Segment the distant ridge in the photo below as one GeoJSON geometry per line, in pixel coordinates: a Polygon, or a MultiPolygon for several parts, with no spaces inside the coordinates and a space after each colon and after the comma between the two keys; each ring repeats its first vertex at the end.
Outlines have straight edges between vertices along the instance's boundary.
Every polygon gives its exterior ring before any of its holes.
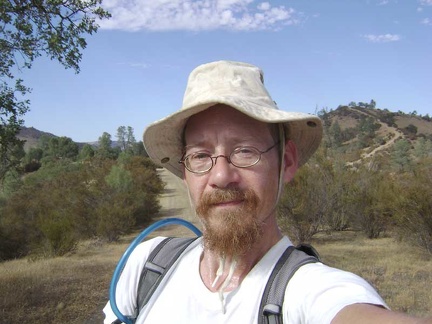
{"type": "Polygon", "coordinates": [[[20,131],[17,137],[21,140],[25,141],[24,147],[25,151],[33,147],[37,147],[39,139],[44,135],[48,137],[57,137],[56,135],[46,132],[41,131],[33,127],[27,127],[23,126],[20,131]]]}
{"type": "MultiPolygon", "coordinates": [[[[37,147],[40,137],[44,136],[51,137],[61,137],[48,132],[41,131],[33,127],[28,127],[22,126],[20,131],[17,137],[21,140],[25,140],[24,148],[26,152],[33,147],[37,147]]],[[[90,142],[75,142],[81,149],[86,143],[94,147],[98,147],[98,140],[90,142]]],[[[112,147],[118,146],[118,141],[112,141],[112,147]]]]}
{"type": "MultiPolygon", "coordinates": [[[[342,105],[334,110],[318,112],[324,123],[327,141],[329,138],[329,133],[334,133],[334,127],[336,122],[341,131],[339,135],[343,137],[343,141],[337,145],[342,150],[346,152],[344,160],[350,164],[357,163],[363,163],[367,160],[377,155],[385,155],[390,152],[395,142],[404,139],[408,140],[413,146],[419,138],[425,138],[432,141],[432,118],[428,115],[424,116],[420,116],[415,113],[392,112],[386,109],[380,109],[370,105],[361,103],[357,104],[354,103],[349,105],[342,105]],[[359,124],[364,123],[365,118],[369,119],[369,125],[375,125],[376,129],[366,139],[360,128],[359,124]],[[362,142],[360,146],[358,142],[362,142]]],[[[36,147],[41,136],[56,137],[60,137],[50,133],[41,131],[33,127],[22,127],[20,132],[18,138],[25,141],[24,149],[27,151],[32,147],[36,147]]],[[[99,145],[98,140],[83,143],[75,142],[81,149],[86,143],[96,148],[99,145]]],[[[120,144],[116,141],[112,141],[112,147],[116,147],[120,144]]]]}

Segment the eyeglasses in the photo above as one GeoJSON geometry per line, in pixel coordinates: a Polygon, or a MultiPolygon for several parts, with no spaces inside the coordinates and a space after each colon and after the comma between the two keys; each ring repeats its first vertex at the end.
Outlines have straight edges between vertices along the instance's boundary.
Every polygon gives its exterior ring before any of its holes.
{"type": "Polygon", "coordinates": [[[260,150],[254,147],[250,146],[244,146],[238,147],[231,152],[229,156],[224,155],[212,156],[210,154],[203,152],[198,152],[192,153],[182,158],[178,163],[183,164],[187,170],[193,173],[198,174],[203,174],[209,172],[213,167],[216,163],[218,158],[222,157],[227,159],[228,163],[230,163],[236,167],[241,168],[247,168],[256,165],[261,159],[261,155],[268,152],[279,144],[279,141],[264,151],[260,151],[260,150]]]}

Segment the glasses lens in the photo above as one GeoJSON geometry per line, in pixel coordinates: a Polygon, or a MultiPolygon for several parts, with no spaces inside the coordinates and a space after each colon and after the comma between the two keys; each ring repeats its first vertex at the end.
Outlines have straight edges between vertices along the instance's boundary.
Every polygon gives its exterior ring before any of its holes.
{"type": "Polygon", "coordinates": [[[261,153],[256,148],[252,147],[241,147],[236,149],[231,153],[230,158],[231,161],[235,166],[240,167],[246,167],[251,166],[255,164],[259,161],[261,153]]]}
{"type": "Polygon", "coordinates": [[[185,158],[185,164],[186,168],[193,172],[201,172],[206,171],[210,169],[212,165],[212,160],[209,154],[201,153],[198,152],[190,155],[185,158]]]}

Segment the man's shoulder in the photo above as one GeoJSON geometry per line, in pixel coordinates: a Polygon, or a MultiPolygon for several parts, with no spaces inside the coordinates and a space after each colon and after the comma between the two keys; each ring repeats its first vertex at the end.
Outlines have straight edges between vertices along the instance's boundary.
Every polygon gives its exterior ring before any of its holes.
{"type": "Polygon", "coordinates": [[[147,259],[150,254],[166,237],[159,236],[144,241],[137,245],[131,253],[130,257],[129,258],[128,263],[140,263],[140,264],[147,259]]]}

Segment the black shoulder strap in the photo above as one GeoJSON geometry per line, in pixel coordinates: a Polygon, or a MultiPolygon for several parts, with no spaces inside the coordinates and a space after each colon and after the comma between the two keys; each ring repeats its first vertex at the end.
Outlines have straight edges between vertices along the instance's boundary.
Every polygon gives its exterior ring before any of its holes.
{"type": "Polygon", "coordinates": [[[137,311],[135,315],[137,316],[142,309],[147,303],[163,278],[169,269],[183,252],[196,238],[174,238],[170,237],[165,239],[154,248],[146,262],[140,277],[137,294],[137,311]]]}
{"type": "Polygon", "coordinates": [[[258,324],[279,324],[283,322],[282,315],[282,307],[286,288],[289,281],[296,271],[303,265],[310,263],[319,261],[319,256],[315,249],[312,246],[304,244],[305,245],[300,245],[296,248],[292,246],[288,247],[277,262],[270,276],[264,291],[261,302],[258,317],[258,324]]]}

